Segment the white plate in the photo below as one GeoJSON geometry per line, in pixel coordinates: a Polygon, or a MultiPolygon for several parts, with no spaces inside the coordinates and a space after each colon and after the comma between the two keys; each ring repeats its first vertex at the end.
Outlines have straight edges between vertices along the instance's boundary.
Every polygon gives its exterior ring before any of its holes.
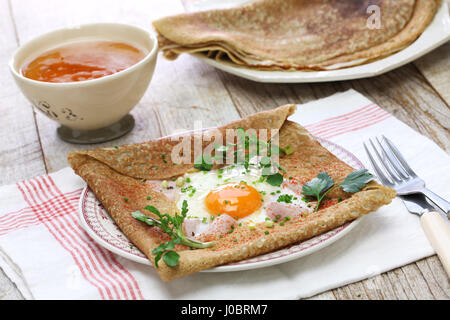
{"type": "MultiPolygon", "coordinates": [[[[81,225],[92,238],[99,244],[109,250],[125,258],[144,264],[152,265],[142,252],[129,241],[106,211],[90,189],[87,186],[83,191],[79,203],[79,217],[81,225]]],[[[278,264],[293,260],[312,253],[335,242],[353,229],[361,220],[361,217],[330,231],[300,243],[266,254],[249,259],[217,267],[203,271],[206,272],[224,272],[254,269],[278,264]]],[[[362,169],[363,165],[355,156],[343,148],[329,141],[317,138],[321,143],[325,147],[343,161],[355,168],[362,169]]]]}
{"type": "MultiPolygon", "coordinates": [[[[445,0],[437,13],[433,21],[419,38],[408,47],[397,53],[380,60],[371,63],[344,69],[325,71],[261,71],[238,66],[235,64],[216,61],[198,53],[192,55],[201,60],[219,69],[238,76],[258,82],[277,83],[305,83],[346,80],[371,77],[379,75],[404,65],[426,54],[441,45],[447,42],[450,38],[450,20],[448,7],[445,0]]],[[[190,7],[190,11],[197,11],[223,7],[223,1],[213,0],[206,1],[197,1],[194,5],[190,7]]],[[[248,0],[235,0],[231,2],[235,6],[248,0]]]]}

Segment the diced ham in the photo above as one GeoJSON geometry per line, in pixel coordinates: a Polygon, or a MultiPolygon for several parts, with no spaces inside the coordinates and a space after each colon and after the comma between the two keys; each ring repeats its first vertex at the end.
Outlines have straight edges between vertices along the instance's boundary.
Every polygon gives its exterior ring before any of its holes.
{"type": "Polygon", "coordinates": [[[155,191],[159,191],[163,193],[170,201],[175,202],[177,201],[177,196],[179,192],[175,182],[173,181],[168,181],[168,187],[164,189],[161,185],[162,181],[160,180],[148,180],[146,183],[150,185],[155,191]]]}
{"type": "Polygon", "coordinates": [[[201,223],[201,219],[197,218],[186,218],[185,220],[184,218],[183,225],[184,233],[186,236],[187,237],[191,239],[195,239],[195,238],[199,232],[199,227],[202,222],[201,223]]]}
{"type": "Polygon", "coordinates": [[[206,240],[217,235],[225,234],[231,230],[232,230],[232,226],[236,227],[237,223],[235,219],[230,216],[226,214],[221,214],[220,216],[216,216],[214,220],[209,224],[207,229],[199,235],[198,236],[197,238],[206,239],[206,240]]]}
{"type": "Polygon", "coordinates": [[[288,188],[297,194],[300,195],[302,194],[302,190],[303,186],[298,180],[294,179],[290,179],[286,181],[285,181],[282,186],[288,188]]]}
{"type": "Polygon", "coordinates": [[[279,219],[277,220],[283,219],[287,217],[293,218],[301,214],[306,211],[304,207],[291,204],[283,203],[274,201],[267,204],[266,208],[267,212],[267,214],[272,220],[279,219]]]}

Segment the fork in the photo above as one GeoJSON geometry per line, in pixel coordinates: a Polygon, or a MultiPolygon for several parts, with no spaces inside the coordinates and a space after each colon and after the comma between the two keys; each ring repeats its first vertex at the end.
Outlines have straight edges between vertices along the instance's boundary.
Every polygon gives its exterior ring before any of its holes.
{"type": "Polygon", "coordinates": [[[447,214],[447,218],[450,219],[450,203],[425,187],[425,183],[410,167],[395,145],[387,138],[382,134],[381,140],[377,137],[369,140],[374,152],[373,152],[384,170],[382,170],[375,160],[372,154],[370,153],[366,143],[363,143],[366,152],[375,172],[382,183],[396,190],[398,195],[407,195],[420,193],[424,195],[443,211],[447,214]],[[376,144],[381,151],[381,155],[377,149],[373,140],[375,140],[376,144]]]}

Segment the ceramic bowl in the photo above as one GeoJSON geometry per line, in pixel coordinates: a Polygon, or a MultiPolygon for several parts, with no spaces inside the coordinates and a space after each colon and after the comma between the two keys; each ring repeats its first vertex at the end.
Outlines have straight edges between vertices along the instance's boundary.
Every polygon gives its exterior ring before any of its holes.
{"type": "Polygon", "coordinates": [[[47,33],[36,38],[21,46],[14,54],[9,64],[10,70],[18,86],[29,101],[40,111],[48,117],[62,125],[58,130],[60,137],[71,142],[86,143],[99,142],[115,138],[131,130],[134,124],[134,120],[128,113],[139,101],[147,89],[153,74],[157,58],[158,45],[156,37],[153,33],[134,26],[115,23],[96,23],[61,29],[47,33]],[[136,64],[122,71],[96,79],[76,82],[54,83],[33,80],[23,76],[20,70],[23,65],[43,52],[58,46],[72,42],[86,40],[107,40],[127,43],[146,51],[146,56],[136,64]]]}

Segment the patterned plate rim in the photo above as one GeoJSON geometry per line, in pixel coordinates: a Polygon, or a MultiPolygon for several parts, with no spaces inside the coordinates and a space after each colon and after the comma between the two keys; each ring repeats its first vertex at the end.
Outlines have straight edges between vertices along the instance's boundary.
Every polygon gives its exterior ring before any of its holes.
{"type": "MultiPolygon", "coordinates": [[[[248,259],[202,271],[203,272],[225,272],[247,270],[265,267],[287,262],[310,254],[337,241],[358,225],[363,217],[348,222],[341,226],[325,233],[304,241],[272,252],[248,259]]],[[[93,211],[88,209],[88,201],[93,198],[96,202],[94,208],[99,208],[108,216],[103,219],[109,219],[115,225],[112,219],[102,206],[88,186],[86,186],[82,191],[78,207],[80,224],[91,237],[95,241],[105,248],[127,259],[143,264],[152,265],[142,252],[138,249],[128,240],[124,234],[118,231],[122,235],[121,240],[118,240],[99,223],[95,225],[89,215],[93,211]]],[[[340,158],[344,155],[348,159],[341,159],[356,168],[364,168],[363,164],[350,152],[344,148],[328,140],[316,137],[321,144],[333,153],[333,149],[338,151],[342,154],[340,158]]],[[[98,220],[99,215],[94,212],[94,217],[98,220]]]]}

